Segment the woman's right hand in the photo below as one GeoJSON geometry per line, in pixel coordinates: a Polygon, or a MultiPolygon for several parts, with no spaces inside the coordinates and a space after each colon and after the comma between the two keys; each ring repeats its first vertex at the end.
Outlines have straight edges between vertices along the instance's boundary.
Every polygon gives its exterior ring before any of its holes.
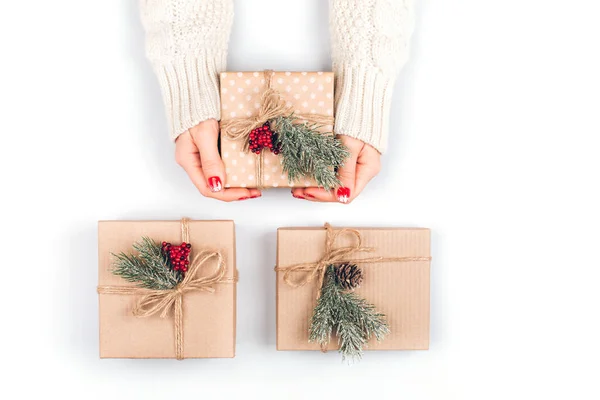
{"type": "Polygon", "coordinates": [[[180,135],[176,141],[176,152],[175,157],[177,162],[186,172],[193,183],[204,196],[228,202],[256,198],[261,196],[261,192],[257,189],[235,188],[224,188],[223,183],[225,179],[225,168],[218,151],[219,123],[214,119],[210,119],[199,124],[180,135]]]}

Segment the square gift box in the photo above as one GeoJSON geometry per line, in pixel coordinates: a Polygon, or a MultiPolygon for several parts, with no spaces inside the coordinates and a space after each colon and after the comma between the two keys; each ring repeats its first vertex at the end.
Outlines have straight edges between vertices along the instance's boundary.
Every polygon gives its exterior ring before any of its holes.
{"type": "MultiPolygon", "coordinates": [[[[335,239],[330,250],[360,246],[371,248],[372,252],[350,252],[342,257],[355,259],[354,263],[362,269],[363,282],[354,292],[375,306],[377,310],[386,316],[390,332],[380,343],[372,339],[368,344],[368,350],[426,350],[429,346],[430,284],[430,230],[422,228],[367,228],[345,229],[341,232],[326,225],[326,229],[320,228],[278,228],[276,294],[277,312],[277,350],[321,350],[318,344],[309,342],[309,329],[318,290],[318,274],[311,276],[314,267],[327,265],[327,245],[329,234],[340,233],[335,239]],[[361,263],[358,259],[382,257],[380,262],[361,263]],[[289,271],[288,277],[295,283],[291,286],[284,276],[289,271]],[[298,267],[295,271],[288,270],[298,267]]],[[[327,350],[338,349],[337,339],[333,336],[327,350]]]]}
{"type": "MultiPolygon", "coordinates": [[[[261,108],[262,95],[267,88],[273,88],[295,115],[312,116],[332,120],[334,111],[334,81],[332,72],[281,72],[265,71],[263,72],[225,72],[221,74],[221,125],[234,118],[255,118],[261,108]]],[[[256,155],[246,149],[243,139],[231,140],[221,129],[220,145],[221,155],[226,168],[225,187],[271,188],[282,187],[305,187],[318,186],[313,179],[303,179],[290,182],[282,169],[281,156],[269,151],[262,151],[260,155],[256,155]]],[[[320,133],[332,135],[333,130],[332,121],[324,124],[318,124],[320,133]]]]}
{"type": "MultiPolygon", "coordinates": [[[[98,223],[99,257],[99,300],[100,358],[197,358],[234,357],[236,332],[236,287],[235,230],[233,221],[102,221],[98,223]],[[217,253],[220,257],[212,257],[201,263],[194,278],[202,278],[197,284],[200,290],[188,287],[181,290],[181,319],[177,319],[177,301],[167,308],[167,313],[161,318],[161,312],[142,317],[133,315],[133,310],[144,294],[130,292],[136,285],[113,274],[115,254],[133,252],[132,245],[143,237],[148,237],[159,243],[164,241],[175,244],[188,241],[191,245],[191,259],[197,254],[207,252],[217,253]],[[221,267],[225,269],[222,278],[208,287],[202,279],[211,276],[221,267]],[[181,322],[179,334],[175,328],[176,319],[181,322]]],[[[173,292],[174,300],[179,294],[173,292]]]]}

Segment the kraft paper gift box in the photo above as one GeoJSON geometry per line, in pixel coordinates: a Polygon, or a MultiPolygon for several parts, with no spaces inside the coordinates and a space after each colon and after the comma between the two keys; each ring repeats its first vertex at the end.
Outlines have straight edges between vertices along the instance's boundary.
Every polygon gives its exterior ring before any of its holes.
{"type": "MultiPolygon", "coordinates": [[[[141,296],[129,294],[103,294],[100,289],[105,287],[129,288],[136,285],[112,274],[114,254],[133,252],[132,245],[143,237],[149,237],[160,243],[164,241],[176,244],[182,243],[182,221],[101,221],[98,226],[99,250],[99,286],[100,358],[176,358],[175,346],[174,310],[170,310],[164,319],[158,314],[146,317],[132,316],[132,310],[141,296]]],[[[236,297],[235,230],[233,221],[189,221],[187,225],[193,258],[195,252],[207,249],[216,250],[223,256],[225,271],[224,277],[233,283],[215,283],[213,293],[205,291],[185,291],[182,296],[182,358],[234,357],[236,332],[236,297]]],[[[200,265],[197,275],[209,275],[214,272],[218,262],[211,259],[200,265]]]]}
{"type": "MultiPolygon", "coordinates": [[[[430,282],[430,230],[422,228],[356,228],[362,239],[362,245],[374,249],[373,253],[357,254],[355,258],[379,256],[386,258],[416,258],[420,261],[383,262],[368,264],[355,263],[362,269],[364,279],[362,285],[355,291],[358,295],[374,305],[377,310],[385,315],[391,332],[379,343],[373,339],[368,343],[367,350],[424,350],[429,348],[430,282]]],[[[284,281],[284,271],[287,267],[307,263],[317,263],[325,255],[327,232],[322,228],[278,228],[276,294],[277,312],[277,350],[321,350],[318,344],[309,342],[309,330],[311,317],[315,306],[318,289],[314,280],[298,287],[292,287],[284,281]]],[[[332,248],[352,246],[356,243],[356,237],[344,234],[338,237],[332,248]]],[[[338,349],[337,338],[333,335],[328,350],[338,349]]],[[[296,272],[302,274],[307,272],[296,272]]]]}
{"type": "MultiPolygon", "coordinates": [[[[279,93],[288,106],[297,114],[314,115],[333,117],[334,103],[334,81],[332,72],[279,72],[266,71],[262,72],[226,72],[221,74],[221,123],[234,118],[256,116],[261,105],[261,97],[268,85],[279,93]],[[267,73],[273,73],[272,78],[266,77],[267,73]]],[[[280,156],[267,151],[262,151],[262,172],[257,174],[257,164],[261,159],[254,154],[244,150],[244,142],[240,140],[229,140],[222,130],[220,143],[221,155],[226,168],[225,187],[262,187],[266,188],[287,187],[305,187],[318,186],[312,179],[289,182],[282,169],[280,156]]],[[[322,126],[319,130],[325,134],[331,134],[333,128],[331,124],[322,126]]]]}

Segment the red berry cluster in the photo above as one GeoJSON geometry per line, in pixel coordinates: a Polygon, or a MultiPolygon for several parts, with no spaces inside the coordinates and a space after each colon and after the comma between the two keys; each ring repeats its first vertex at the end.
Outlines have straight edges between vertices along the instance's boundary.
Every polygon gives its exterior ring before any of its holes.
{"type": "Polygon", "coordinates": [[[273,143],[276,142],[276,133],[272,131],[268,123],[265,123],[264,125],[258,128],[252,130],[249,135],[249,147],[252,152],[256,154],[259,154],[263,148],[267,148],[271,150],[275,155],[279,154],[280,150],[278,146],[273,143]]]}
{"type": "Polygon", "coordinates": [[[173,270],[176,271],[187,272],[189,263],[189,256],[191,249],[191,244],[183,242],[178,246],[174,246],[170,243],[162,242],[162,247],[163,253],[167,256],[173,270]]]}

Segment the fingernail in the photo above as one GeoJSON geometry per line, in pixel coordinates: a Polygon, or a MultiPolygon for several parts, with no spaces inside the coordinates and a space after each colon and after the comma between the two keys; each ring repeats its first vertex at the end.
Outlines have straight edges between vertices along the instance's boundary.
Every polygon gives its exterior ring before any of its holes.
{"type": "Polygon", "coordinates": [[[255,195],[250,197],[252,199],[258,198],[262,196],[260,193],[259,195],[255,195]]]}
{"type": "Polygon", "coordinates": [[[213,176],[208,179],[208,183],[211,191],[213,192],[217,192],[221,191],[222,187],[221,179],[217,176],[213,176]]]}
{"type": "Polygon", "coordinates": [[[308,193],[305,193],[305,195],[306,197],[314,199],[316,197],[308,193]]]}
{"type": "Polygon", "coordinates": [[[242,197],[237,200],[241,201],[246,200],[251,198],[249,197],[242,197]]]}
{"type": "Polygon", "coordinates": [[[339,189],[338,187],[337,193],[338,201],[345,204],[348,203],[350,196],[350,189],[345,187],[340,187],[339,189]]]}
{"type": "Polygon", "coordinates": [[[293,197],[299,199],[306,199],[302,196],[298,196],[300,195],[293,194],[293,197]]]}

